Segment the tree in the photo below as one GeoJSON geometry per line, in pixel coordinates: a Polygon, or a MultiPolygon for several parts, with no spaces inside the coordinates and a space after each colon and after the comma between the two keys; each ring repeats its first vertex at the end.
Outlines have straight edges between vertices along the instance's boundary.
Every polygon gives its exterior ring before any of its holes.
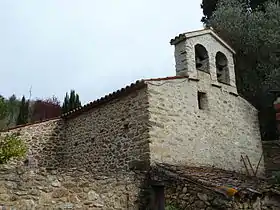
{"type": "Polygon", "coordinates": [[[23,96],[21,102],[19,113],[17,121],[17,125],[27,124],[26,123],[28,122],[29,112],[29,101],[26,101],[25,96],[23,96]]]}
{"type": "Polygon", "coordinates": [[[61,115],[61,109],[59,100],[55,97],[54,97],[43,100],[36,100],[33,105],[33,110],[31,116],[31,122],[40,121],[48,119],[57,117],[61,115]]]}
{"type": "Polygon", "coordinates": [[[21,102],[16,98],[16,95],[12,94],[14,95],[10,96],[8,100],[6,101],[8,110],[7,122],[6,123],[8,127],[13,126],[16,124],[17,118],[19,114],[19,110],[21,102]]]}
{"type": "Polygon", "coordinates": [[[81,106],[81,101],[80,103],[79,95],[74,92],[76,91],[72,90],[70,92],[70,98],[67,92],[64,99],[64,102],[62,108],[62,112],[65,113],[70,111],[81,106]]]}
{"type": "Polygon", "coordinates": [[[47,104],[48,103],[58,106],[60,106],[60,102],[58,98],[55,96],[50,97],[52,98],[48,98],[44,100],[47,104]]]}
{"type": "Polygon", "coordinates": [[[2,120],[6,117],[8,112],[7,105],[5,101],[5,98],[0,95],[0,120],[2,120]]]}
{"type": "MultiPolygon", "coordinates": [[[[219,0],[202,0],[201,8],[203,9],[203,13],[204,15],[202,18],[202,22],[207,23],[208,21],[211,17],[215,11],[217,7],[218,1],[219,0]]],[[[264,10],[264,4],[269,0],[243,0],[238,2],[238,3],[242,3],[246,5],[248,7],[250,7],[250,9],[255,10],[260,8],[260,9],[264,10]]]]}
{"type": "Polygon", "coordinates": [[[280,27],[280,8],[278,4],[269,0],[264,4],[262,9],[256,9],[249,12],[246,9],[246,4],[238,0],[221,0],[217,5],[216,9],[207,23],[225,40],[236,50],[236,80],[239,93],[256,107],[260,112],[260,118],[262,137],[266,139],[271,139],[276,138],[275,133],[275,114],[273,111],[272,104],[274,99],[273,95],[269,94],[270,89],[280,89],[280,27]]]}
{"type": "Polygon", "coordinates": [[[69,106],[69,98],[68,91],[65,96],[62,108],[62,112],[64,113],[68,112],[69,106]]]}

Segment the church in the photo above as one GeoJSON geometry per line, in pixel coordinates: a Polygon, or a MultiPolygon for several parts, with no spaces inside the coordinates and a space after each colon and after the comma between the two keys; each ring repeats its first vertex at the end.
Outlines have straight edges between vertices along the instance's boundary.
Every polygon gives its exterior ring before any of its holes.
{"type": "Polygon", "coordinates": [[[174,46],[175,65],[176,72],[173,76],[140,80],[88,104],[64,114],[58,118],[17,127],[6,131],[6,133],[17,133],[29,148],[27,162],[6,166],[5,174],[0,172],[0,181],[10,175],[16,179],[7,181],[11,184],[3,188],[5,201],[0,197],[0,201],[21,209],[57,209],[61,208],[76,209],[143,209],[162,210],[166,208],[187,209],[253,209],[280,208],[280,192],[268,185],[265,179],[265,167],[262,143],[259,130],[258,111],[247,101],[237,94],[234,64],[235,51],[211,29],[204,29],[180,34],[169,42],[174,46]],[[24,189],[14,183],[24,183],[24,189]]]}

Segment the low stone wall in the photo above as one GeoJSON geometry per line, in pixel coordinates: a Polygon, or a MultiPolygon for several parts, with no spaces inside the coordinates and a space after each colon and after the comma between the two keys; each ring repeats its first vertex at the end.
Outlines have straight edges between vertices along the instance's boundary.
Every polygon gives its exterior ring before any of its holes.
{"type": "Polygon", "coordinates": [[[275,210],[280,209],[280,201],[279,203],[280,196],[274,196],[266,195],[263,197],[257,197],[253,198],[240,202],[236,200],[231,199],[227,199],[224,195],[220,195],[212,191],[197,185],[193,184],[189,182],[180,182],[171,182],[167,184],[165,193],[166,195],[166,204],[173,207],[177,208],[178,210],[191,209],[210,210],[214,209],[233,210],[240,210],[244,209],[259,210],[263,209],[264,210],[271,209],[275,210]]]}
{"type": "Polygon", "coordinates": [[[132,173],[125,175],[127,176],[105,177],[99,177],[91,175],[83,171],[73,169],[62,173],[56,170],[48,171],[43,168],[38,169],[35,171],[23,166],[2,165],[0,168],[0,206],[13,207],[13,210],[47,210],[70,209],[80,210],[93,209],[105,210],[138,209],[138,194],[141,183],[141,178],[132,173]]]}
{"type": "MultiPolygon", "coordinates": [[[[154,184],[164,186],[165,202],[166,208],[180,210],[191,209],[210,210],[214,209],[233,210],[249,209],[254,210],[265,210],[269,209],[276,210],[280,209],[280,193],[276,190],[269,189],[263,188],[263,184],[259,183],[255,186],[262,186],[263,190],[261,191],[257,190],[247,182],[246,184],[244,178],[240,177],[239,180],[234,180],[238,182],[244,183],[244,186],[238,186],[238,194],[233,194],[227,189],[226,191],[224,187],[230,187],[231,184],[220,185],[216,186],[215,180],[211,180],[211,175],[206,175],[210,172],[205,171],[205,174],[197,173],[195,177],[189,177],[182,173],[182,171],[172,171],[166,170],[161,167],[153,167],[151,174],[151,186],[154,184]],[[201,177],[206,177],[209,176],[209,180],[205,180],[201,177]]],[[[217,174],[217,178],[221,180],[230,178],[225,175],[217,174]]],[[[232,181],[232,185],[235,186],[235,185],[232,181]]],[[[248,178],[249,182],[250,178],[248,178]]]]}
{"type": "Polygon", "coordinates": [[[265,163],[266,175],[269,177],[274,176],[272,175],[276,172],[280,173],[280,141],[278,140],[274,140],[276,141],[263,141],[263,147],[265,163]]]}
{"type": "Polygon", "coordinates": [[[28,153],[26,158],[34,163],[38,166],[49,167],[55,167],[59,165],[61,161],[60,154],[59,142],[60,142],[63,135],[63,127],[64,123],[62,119],[53,119],[55,120],[50,120],[38,123],[23,125],[25,126],[20,126],[1,133],[1,135],[16,133],[19,135],[20,139],[24,141],[28,148],[28,153]]]}

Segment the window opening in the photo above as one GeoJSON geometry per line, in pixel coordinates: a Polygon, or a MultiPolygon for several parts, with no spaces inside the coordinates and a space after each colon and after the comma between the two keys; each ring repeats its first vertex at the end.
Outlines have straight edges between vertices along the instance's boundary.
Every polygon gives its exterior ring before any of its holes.
{"type": "Polygon", "coordinates": [[[218,82],[222,83],[229,84],[229,74],[228,61],[226,57],[223,53],[219,52],[216,55],[216,68],[217,78],[218,82]]]}
{"type": "Polygon", "coordinates": [[[198,105],[199,109],[203,110],[207,109],[208,103],[206,95],[206,93],[202,92],[198,92],[198,105]]]}
{"type": "Polygon", "coordinates": [[[200,44],[196,44],[198,45],[195,45],[195,55],[196,69],[207,73],[210,73],[209,68],[209,58],[208,53],[205,47],[200,44]]]}

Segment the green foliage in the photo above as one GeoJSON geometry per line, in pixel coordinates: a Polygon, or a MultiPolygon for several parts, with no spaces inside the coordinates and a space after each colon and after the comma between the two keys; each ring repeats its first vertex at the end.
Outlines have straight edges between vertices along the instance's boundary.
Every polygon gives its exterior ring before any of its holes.
{"type": "MultiPolygon", "coordinates": [[[[202,7],[204,16],[202,19],[202,22],[206,23],[211,18],[217,7],[219,0],[202,0],[201,9],[202,7]]],[[[264,4],[269,0],[239,0],[238,3],[244,4],[246,8],[250,8],[251,10],[255,10],[259,9],[264,10],[264,4]]],[[[278,1],[279,3],[279,0],[278,1]]]]}
{"type": "Polygon", "coordinates": [[[170,204],[169,204],[167,205],[166,205],[165,209],[168,210],[180,210],[178,208],[170,204]]]}
{"type": "Polygon", "coordinates": [[[8,108],[8,113],[7,117],[6,122],[7,127],[10,127],[15,125],[16,123],[17,118],[19,114],[19,111],[21,103],[16,97],[14,94],[7,100],[6,99],[6,103],[8,108]]]}
{"type": "Polygon", "coordinates": [[[236,68],[236,80],[239,93],[263,113],[267,113],[267,109],[271,115],[265,114],[260,114],[266,118],[260,119],[263,137],[272,139],[277,137],[275,136],[270,136],[264,137],[265,133],[270,129],[269,132],[275,131],[276,127],[268,123],[275,122],[275,114],[273,114],[272,105],[274,98],[275,97],[268,92],[271,90],[280,88],[280,29],[280,5],[271,0],[268,0],[263,6],[264,9],[250,11],[246,10],[246,5],[239,0],[221,0],[218,4],[216,10],[213,14],[208,22],[208,25],[214,28],[216,32],[234,48],[237,51],[235,64],[236,68]]]}
{"type": "Polygon", "coordinates": [[[17,125],[27,124],[26,123],[28,122],[29,114],[29,101],[26,101],[25,97],[23,95],[21,102],[19,113],[17,120],[17,125]]]}
{"type": "Polygon", "coordinates": [[[280,172],[278,171],[279,172],[274,172],[273,175],[274,182],[277,184],[280,184],[280,172]]]}
{"type": "Polygon", "coordinates": [[[19,136],[15,134],[10,134],[12,135],[0,136],[0,164],[3,164],[8,162],[9,160],[14,159],[19,159],[25,157],[27,150],[26,145],[20,140],[19,136]]]}
{"type": "Polygon", "coordinates": [[[81,101],[80,103],[79,95],[74,92],[76,91],[72,90],[70,92],[70,98],[67,92],[66,95],[64,99],[64,102],[62,108],[62,112],[65,113],[70,111],[81,106],[81,101]]]}
{"type": "Polygon", "coordinates": [[[4,97],[0,96],[0,120],[4,119],[6,116],[8,112],[7,105],[5,101],[4,97]]]}

